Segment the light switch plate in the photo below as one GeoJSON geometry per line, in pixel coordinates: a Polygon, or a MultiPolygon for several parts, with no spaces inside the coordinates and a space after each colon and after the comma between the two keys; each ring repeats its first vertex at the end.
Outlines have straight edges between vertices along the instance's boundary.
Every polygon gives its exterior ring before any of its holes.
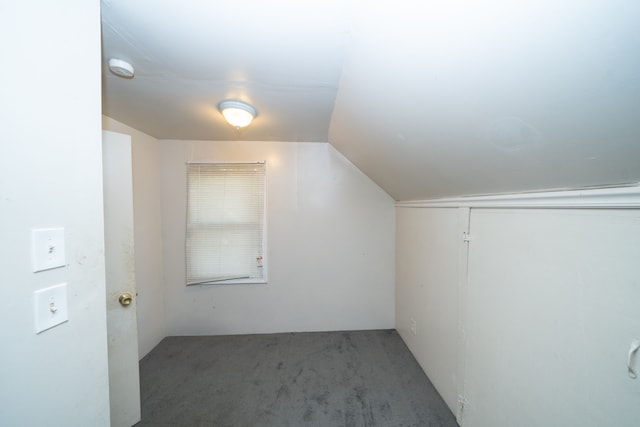
{"type": "Polygon", "coordinates": [[[63,283],[58,285],[35,291],[35,316],[36,334],[44,331],[62,323],[68,321],[67,290],[67,284],[63,283]]]}
{"type": "Polygon", "coordinates": [[[66,266],[64,228],[49,228],[47,229],[36,229],[32,230],[32,254],[33,272],[36,272],[66,266]]]}

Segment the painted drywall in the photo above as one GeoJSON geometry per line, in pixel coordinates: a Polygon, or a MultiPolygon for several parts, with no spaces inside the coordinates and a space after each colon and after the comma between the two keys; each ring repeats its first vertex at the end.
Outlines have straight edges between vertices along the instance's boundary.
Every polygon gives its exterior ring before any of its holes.
{"type": "Polygon", "coordinates": [[[132,80],[121,79],[105,70],[103,107],[106,114],[160,139],[268,140],[273,141],[327,141],[327,134],[340,78],[346,42],[349,38],[349,3],[342,0],[280,0],[276,3],[257,0],[238,2],[166,1],[148,1],[111,0],[103,2],[103,53],[105,61],[114,56],[132,61],[136,69],[136,77],[132,80]],[[218,102],[229,98],[242,100],[253,105],[258,111],[258,119],[240,135],[227,124],[217,109],[218,102]]]}
{"type": "Polygon", "coordinates": [[[327,143],[249,142],[224,142],[160,140],[160,157],[167,335],[235,334],[276,332],[394,328],[394,232],[395,210],[392,199],[327,143]],[[184,258],[186,185],[186,162],[250,162],[267,161],[267,251],[268,285],[245,285],[185,286],[184,258]]]}
{"type": "Polygon", "coordinates": [[[584,0],[458,1],[436,0],[427,2],[404,1],[384,2],[371,7],[371,2],[356,0],[353,13],[352,42],[347,52],[327,140],[397,200],[419,200],[455,196],[493,194],[640,182],[640,78],[640,55],[629,54],[640,50],[640,3],[636,0],[584,0]]]}
{"type": "Polygon", "coordinates": [[[457,408],[458,337],[459,307],[459,272],[465,268],[466,244],[461,239],[468,226],[468,209],[432,209],[398,208],[396,212],[396,328],[399,333],[451,410],[456,414],[457,408]],[[462,251],[463,259],[458,259],[462,251]]]}
{"type": "MultiPolygon", "coordinates": [[[[483,427],[581,425],[587,426],[608,425],[633,426],[639,416],[640,382],[627,376],[627,355],[632,339],[640,337],[640,317],[634,304],[640,297],[637,237],[640,233],[640,210],[636,209],[528,209],[470,208],[468,260],[458,246],[464,230],[463,208],[397,207],[397,272],[396,309],[397,329],[451,408],[452,392],[457,389],[455,412],[461,425],[483,427]],[[450,373],[455,367],[455,390],[440,370],[450,373]],[[408,326],[411,316],[417,320],[417,334],[413,336],[408,326]],[[431,324],[421,328],[423,318],[431,324]],[[457,283],[457,301],[453,291],[457,283]],[[433,303],[435,297],[442,306],[433,303]]],[[[612,205],[637,205],[637,191],[634,200],[625,202],[623,192],[612,191],[612,205]]],[[[528,201],[523,194],[513,204],[536,203],[535,195],[528,201]]],[[[580,202],[574,192],[567,192],[565,200],[569,203],[580,202]]],[[[603,196],[595,192],[593,204],[603,196]]]]}
{"type": "MultiPolygon", "coordinates": [[[[545,426],[637,426],[640,419],[640,380],[629,378],[627,370],[628,350],[633,339],[640,339],[640,273],[638,269],[640,225],[640,210],[579,210],[569,211],[471,210],[472,241],[469,252],[468,318],[466,325],[466,340],[465,407],[463,425],[470,427],[545,426]]],[[[635,360],[635,368],[640,367],[640,360],[635,360]]]]}
{"type": "Polygon", "coordinates": [[[68,0],[58,2],[30,1],[3,2],[0,8],[0,47],[4,65],[0,82],[0,134],[2,138],[0,160],[0,233],[3,243],[0,247],[2,303],[0,313],[0,333],[4,347],[0,354],[0,426],[110,426],[109,410],[101,163],[100,90],[100,10],[98,1],[68,0]],[[35,273],[31,269],[31,228],[65,227],[66,267],[35,273]],[[67,282],[68,322],[36,335],[34,321],[34,291],[67,282]]]}
{"type": "Polygon", "coordinates": [[[130,135],[132,143],[134,223],[135,268],[136,280],[138,329],[138,348],[139,358],[143,357],[165,337],[164,296],[162,246],[160,180],[158,166],[159,155],[158,142],[155,138],[103,115],[102,122],[103,129],[130,135]]]}

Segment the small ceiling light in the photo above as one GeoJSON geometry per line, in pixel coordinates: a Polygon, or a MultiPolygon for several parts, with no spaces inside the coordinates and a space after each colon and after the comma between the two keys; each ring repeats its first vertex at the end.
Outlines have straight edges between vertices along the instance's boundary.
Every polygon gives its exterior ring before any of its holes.
{"type": "Polygon", "coordinates": [[[227,122],[238,129],[248,126],[257,115],[255,108],[250,105],[240,101],[230,100],[224,100],[217,106],[227,122]]]}
{"type": "Polygon", "coordinates": [[[130,79],[134,77],[134,69],[132,65],[126,61],[114,58],[111,58],[108,63],[110,71],[116,75],[121,77],[130,79]]]}

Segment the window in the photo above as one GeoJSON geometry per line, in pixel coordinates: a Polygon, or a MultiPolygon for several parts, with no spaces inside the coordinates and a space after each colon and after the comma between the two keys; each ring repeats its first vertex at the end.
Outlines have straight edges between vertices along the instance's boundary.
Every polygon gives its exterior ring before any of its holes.
{"type": "Polygon", "coordinates": [[[267,282],[264,268],[265,163],[237,164],[188,164],[188,174],[186,243],[186,284],[261,283],[267,282]]]}

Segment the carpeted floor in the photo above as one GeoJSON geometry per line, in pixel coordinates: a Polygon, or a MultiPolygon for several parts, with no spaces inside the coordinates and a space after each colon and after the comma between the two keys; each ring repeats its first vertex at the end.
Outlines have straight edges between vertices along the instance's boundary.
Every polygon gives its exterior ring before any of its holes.
{"type": "Polygon", "coordinates": [[[395,330],[271,334],[263,335],[167,337],[140,362],[142,409],[142,421],[137,426],[211,426],[230,427],[365,426],[369,427],[424,426],[457,426],[455,419],[395,330]]]}

